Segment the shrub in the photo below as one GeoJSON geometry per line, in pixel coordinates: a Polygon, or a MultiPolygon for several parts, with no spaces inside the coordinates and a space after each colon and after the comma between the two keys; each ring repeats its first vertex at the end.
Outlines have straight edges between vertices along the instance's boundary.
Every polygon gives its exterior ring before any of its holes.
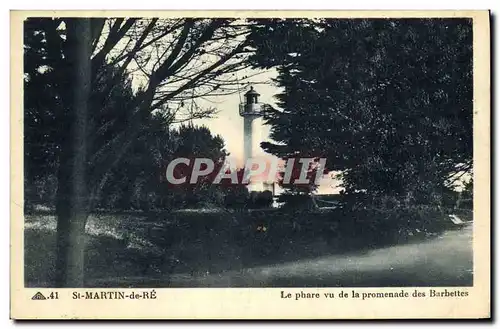
{"type": "Polygon", "coordinates": [[[246,207],[249,200],[249,194],[247,188],[244,186],[233,187],[228,189],[224,197],[224,206],[228,208],[239,209],[246,207]]]}
{"type": "Polygon", "coordinates": [[[251,191],[250,196],[248,204],[250,208],[267,208],[272,206],[273,202],[273,197],[272,192],[268,191],[259,192],[255,191],[251,191]]]}
{"type": "Polygon", "coordinates": [[[305,194],[283,193],[285,194],[280,195],[278,199],[278,202],[283,203],[283,208],[290,209],[308,209],[313,208],[313,203],[311,198],[309,195],[305,194]]]}

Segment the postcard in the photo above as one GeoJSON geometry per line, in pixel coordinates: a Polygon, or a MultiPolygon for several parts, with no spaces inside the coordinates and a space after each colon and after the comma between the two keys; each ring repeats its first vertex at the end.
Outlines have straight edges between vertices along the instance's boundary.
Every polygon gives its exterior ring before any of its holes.
{"type": "Polygon", "coordinates": [[[490,74],[490,13],[486,11],[11,11],[11,319],[482,319],[490,317],[490,74]]]}

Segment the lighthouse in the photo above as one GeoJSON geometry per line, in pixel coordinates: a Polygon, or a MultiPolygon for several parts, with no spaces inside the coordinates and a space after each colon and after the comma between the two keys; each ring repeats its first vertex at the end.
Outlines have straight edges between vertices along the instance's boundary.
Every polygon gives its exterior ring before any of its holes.
{"type": "MultiPolygon", "coordinates": [[[[258,102],[260,94],[251,86],[249,90],[244,95],[244,100],[239,107],[239,114],[243,117],[244,151],[244,163],[247,163],[247,160],[256,157],[264,157],[265,153],[260,146],[260,143],[264,140],[263,131],[263,111],[266,105],[258,102]]],[[[256,182],[251,179],[248,187],[250,191],[261,191],[268,190],[274,193],[274,186],[273,182],[256,182]]]]}
{"type": "Polygon", "coordinates": [[[263,104],[258,102],[258,97],[261,95],[251,87],[244,95],[245,100],[240,105],[239,112],[243,119],[244,143],[244,162],[260,153],[260,145],[262,134],[262,116],[263,104]]]}

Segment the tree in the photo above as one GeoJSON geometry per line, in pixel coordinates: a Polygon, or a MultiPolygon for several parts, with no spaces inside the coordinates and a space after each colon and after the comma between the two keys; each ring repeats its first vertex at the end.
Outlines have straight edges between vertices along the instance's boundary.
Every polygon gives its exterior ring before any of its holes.
{"type": "Polygon", "coordinates": [[[60,159],[59,168],[57,203],[58,215],[57,240],[57,254],[56,273],[58,281],[67,285],[80,285],[83,281],[84,261],[85,227],[88,211],[88,204],[85,198],[87,194],[87,170],[86,166],[88,153],[87,148],[89,104],[91,77],[91,70],[89,58],[91,53],[91,31],[89,19],[67,20],[67,41],[69,45],[67,55],[69,66],[69,76],[74,85],[66,100],[70,104],[68,113],[69,125],[69,138],[62,144],[63,154],[60,159]]]}
{"type": "MultiPolygon", "coordinates": [[[[224,164],[225,158],[229,155],[224,148],[224,142],[221,136],[213,136],[208,128],[203,126],[199,127],[181,125],[178,130],[179,145],[172,158],[179,158],[181,157],[193,159],[198,158],[206,158],[212,160],[216,166],[224,164]]],[[[183,184],[181,188],[183,196],[184,205],[191,206],[203,204],[216,204],[220,205],[223,201],[223,192],[220,186],[212,184],[212,178],[217,171],[217,167],[211,175],[203,176],[196,180],[196,184],[183,184]]],[[[191,161],[192,165],[194,165],[194,161],[191,161]]]]}
{"type": "Polygon", "coordinates": [[[139,208],[144,210],[177,208],[198,205],[202,203],[217,204],[222,203],[223,191],[212,184],[206,179],[200,179],[194,184],[188,184],[180,186],[174,186],[165,181],[166,165],[175,158],[208,158],[216,162],[223,162],[227,154],[224,148],[224,142],[221,137],[212,135],[208,128],[203,126],[181,125],[176,128],[163,126],[163,117],[158,114],[153,116],[147,121],[143,130],[131,147],[130,151],[119,167],[114,169],[111,173],[112,177],[104,188],[101,204],[104,208],[109,207],[127,210],[131,208],[139,208]]]}
{"type": "MultiPolygon", "coordinates": [[[[99,199],[103,188],[111,177],[112,170],[118,166],[140,133],[144,122],[154,112],[162,112],[167,126],[174,123],[212,115],[214,110],[194,106],[186,107],[184,102],[211,95],[233,92],[236,77],[230,75],[245,67],[247,26],[234,20],[222,19],[156,19],[118,18],[106,19],[40,18],[27,20],[26,24],[25,41],[35,39],[39,49],[26,50],[27,58],[33,54],[42,58],[39,62],[30,60],[36,68],[31,67],[31,72],[39,71],[41,80],[33,81],[32,86],[43,86],[42,80],[47,78],[52,82],[53,94],[43,106],[50,110],[49,102],[57,104],[46,117],[52,117],[53,121],[47,126],[57,126],[58,132],[54,134],[55,144],[53,158],[56,164],[58,189],[56,207],[58,222],[58,255],[56,285],[62,287],[83,286],[83,234],[88,215],[99,199]],[[139,87],[135,88],[132,101],[112,115],[107,111],[111,93],[130,75],[134,84],[139,87]],[[110,66],[112,72],[110,80],[102,77],[110,74],[110,66]],[[76,75],[72,68],[80,69],[76,75]],[[98,86],[106,80],[104,88],[98,86]]],[[[34,125],[28,125],[29,141],[35,139],[34,125]]]]}
{"type": "Polygon", "coordinates": [[[276,67],[279,73],[275,83],[285,91],[277,95],[279,109],[269,109],[264,117],[271,126],[271,138],[277,142],[262,144],[266,150],[280,157],[309,156],[326,156],[328,170],[340,171],[344,188],[347,194],[366,193],[374,197],[385,194],[427,202],[431,194],[449,187],[448,178],[459,172],[472,171],[472,32],[470,19],[325,19],[321,20],[275,20],[272,25],[258,21],[252,31],[252,45],[257,50],[252,59],[255,66],[262,68],[276,67]]]}
{"type": "Polygon", "coordinates": [[[53,180],[57,181],[57,171],[60,148],[60,143],[65,137],[60,127],[65,123],[67,114],[63,106],[61,95],[66,95],[67,79],[64,73],[64,62],[62,58],[62,39],[46,39],[42,30],[56,28],[50,25],[55,23],[51,20],[37,20],[29,19],[25,21],[24,32],[24,149],[25,207],[29,207],[34,203],[47,203],[53,205],[55,201],[55,193],[41,193],[47,189],[55,191],[56,187],[49,186],[53,180]],[[43,194],[51,197],[41,196],[43,194]]]}

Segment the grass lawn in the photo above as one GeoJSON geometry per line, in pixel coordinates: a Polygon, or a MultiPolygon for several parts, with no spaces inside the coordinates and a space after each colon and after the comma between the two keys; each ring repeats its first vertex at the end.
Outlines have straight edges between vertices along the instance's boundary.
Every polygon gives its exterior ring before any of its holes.
{"type": "MultiPolygon", "coordinates": [[[[85,278],[87,285],[122,286],[131,284],[129,278],[137,278],[132,285],[139,286],[142,279],[148,282],[160,282],[164,286],[169,286],[171,279],[177,278],[177,283],[172,282],[171,286],[181,286],[182,279],[188,287],[197,278],[222,277],[227,273],[241,273],[253,268],[271,268],[276,264],[288,264],[351,253],[363,254],[378,248],[427,240],[434,238],[446,229],[454,228],[451,222],[440,219],[433,219],[426,222],[414,224],[410,234],[395,228],[391,221],[374,228],[370,225],[370,218],[364,215],[357,217],[336,211],[316,213],[295,212],[291,213],[278,210],[273,211],[196,213],[141,213],[95,214],[90,217],[87,226],[86,269],[85,278]],[[259,226],[267,228],[265,232],[256,230],[259,226]]],[[[32,287],[51,286],[54,274],[56,218],[50,214],[29,215],[25,221],[25,285],[32,287]]],[[[282,280],[277,285],[288,285],[282,280]]]]}

